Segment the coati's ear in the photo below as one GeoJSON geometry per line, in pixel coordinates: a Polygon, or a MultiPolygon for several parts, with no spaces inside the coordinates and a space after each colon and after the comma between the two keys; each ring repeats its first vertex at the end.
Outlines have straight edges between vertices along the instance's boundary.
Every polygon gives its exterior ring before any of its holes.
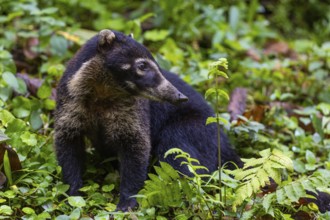
{"type": "Polygon", "coordinates": [[[108,48],[109,49],[113,42],[115,38],[115,34],[110,30],[106,29],[99,31],[98,42],[98,50],[101,52],[106,52],[108,48]]]}
{"type": "Polygon", "coordinates": [[[133,39],[134,39],[134,37],[133,33],[131,33],[127,36],[129,37],[133,39]]]}

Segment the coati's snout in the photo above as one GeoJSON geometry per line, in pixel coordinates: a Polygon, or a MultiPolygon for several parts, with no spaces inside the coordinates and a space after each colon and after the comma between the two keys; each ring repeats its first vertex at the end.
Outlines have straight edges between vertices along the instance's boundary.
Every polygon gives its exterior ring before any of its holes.
{"type": "Polygon", "coordinates": [[[153,100],[167,102],[174,104],[178,104],[189,100],[184,94],[183,94],[164,77],[158,65],[148,50],[142,45],[137,42],[130,36],[117,35],[116,32],[109,30],[103,30],[99,33],[98,46],[98,51],[104,58],[107,69],[112,70],[107,74],[111,74],[111,79],[115,80],[122,90],[124,90],[134,96],[141,96],[153,100]]]}
{"type": "Polygon", "coordinates": [[[152,99],[150,100],[163,101],[168,102],[172,104],[180,104],[180,103],[188,101],[188,97],[183,94],[168,81],[163,77],[162,81],[159,85],[154,88],[150,88],[142,92],[141,94],[147,98],[152,99]]]}
{"type": "Polygon", "coordinates": [[[152,100],[159,101],[168,102],[174,104],[178,104],[182,102],[188,101],[188,98],[183,94],[164,77],[160,69],[155,61],[148,58],[139,58],[135,60],[135,61],[131,71],[134,73],[135,77],[127,80],[126,82],[129,88],[135,91],[139,95],[152,100]]]}

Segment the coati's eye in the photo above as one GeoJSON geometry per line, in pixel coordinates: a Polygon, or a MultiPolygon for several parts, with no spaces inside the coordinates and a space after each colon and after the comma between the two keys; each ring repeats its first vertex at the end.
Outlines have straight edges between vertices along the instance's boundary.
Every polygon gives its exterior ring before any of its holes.
{"type": "Polygon", "coordinates": [[[137,64],[137,68],[142,71],[145,71],[148,67],[147,63],[145,62],[141,62],[137,64]]]}

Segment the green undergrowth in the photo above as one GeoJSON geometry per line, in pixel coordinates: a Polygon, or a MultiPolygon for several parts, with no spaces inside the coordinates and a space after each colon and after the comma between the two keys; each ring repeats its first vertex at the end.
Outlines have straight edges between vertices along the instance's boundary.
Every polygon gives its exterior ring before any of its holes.
{"type": "Polygon", "coordinates": [[[0,7],[0,219],[108,219],[112,216],[119,219],[330,219],[330,212],[321,213],[316,203],[308,203],[306,199],[313,197],[305,192],[321,191],[330,193],[329,183],[330,175],[330,42],[326,36],[329,31],[329,6],[320,1],[309,0],[302,4],[295,0],[277,1],[276,8],[266,1],[158,1],[133,2],[129,1],[79,1],[63,0],[59,1],[27,0],[16,1],[2,0],[0,7]],[[108,28],[134,34],[135,39],[148,47],[162,68],[178,73],[184,80],[204,95],[219,114],[208,119],[207,123],[217,123],[222,126],[245,164],[242,169],[228,170],[225,165],[221,170],[210,174],[200,174],[204,169],[193,157],[175,148],[167,152],[182,160],[191,172],[190,176],[183,176],[166,163],[161,163],[149,174],[144,187],[136,196],[140,207],[125,214],[115,211],[119,193],[119,174],[113,165],[114,157],[100,162],[92,149],[88,149],[88,164],[81,196],[70,197],[66,193],[68,186],[61,181],[61,169],[56,162],[53,143],[53,113],[55,106],[55,88],[68,60],[86,40],[103,28],[108,28]],[[235,98],[229,96],[238,86],[247,89],[246,106],[243,115],[231,121],[227,108],[230,103],[235,103],[235,98]],[[319,16],[309,17],[311,11],[319,16]]]}

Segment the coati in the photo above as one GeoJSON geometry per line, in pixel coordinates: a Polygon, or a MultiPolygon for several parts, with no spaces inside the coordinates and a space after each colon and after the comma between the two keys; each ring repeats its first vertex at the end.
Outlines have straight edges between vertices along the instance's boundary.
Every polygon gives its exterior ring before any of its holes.
{"type": "MultiPolygon", "coordinates": [[[[82,175],[84,170],[85,157],[84,138],[87,137],[100,154],[105,156],[118,155],[120,163],[120,198],[116,209],[123,210],[136,206],[136,200],[130,196],[135,195],[142,187],[147,175],[147,169],[151,155],[158,157],[160,161],[165,161],[183,173],[189,174],[189,170],[171,157],[164,159],[164,153],[174,147],[179,148],[196,158],[211,171],[217,170],[217,131],[215,125],[205,125],[206,119],[215,114],[200,94],[173,73],[161,69],[149,51],[131,37],[119,32],[108,30],[103,30],[86,43],[69,62],[65,72],[59,83],[57,90],[57,105],[55,115],[55,144],[57,157],[59,164],[62,168],[64,182],[70,185],[69,195],[77,195],[79,190],[83,185],[82,175]]],[[[222,158],[223,162],[232,161],[241,165],[240,159],[230,146],[227,138],[222,131],[221,136],[222,158]]]]}

